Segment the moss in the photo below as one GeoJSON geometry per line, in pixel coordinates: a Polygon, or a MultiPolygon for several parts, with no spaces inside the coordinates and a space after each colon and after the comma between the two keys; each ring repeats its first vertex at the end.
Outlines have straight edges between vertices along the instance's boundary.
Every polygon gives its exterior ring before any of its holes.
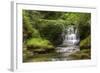
{"type": "Polygon", "coordinates": [[[27,46],[39,47],[46,48],[53,48],[53,46],[48,40],[39,38],[31,38],[33,39],[29,39],[27,42],[27,46]]]}
{"type": "Polygon", "coordinates": [[[91,57],[91,53],[90,49],[84,49],[80,51],[72,54],[69,56],[71,57],[75,60],[82,59],[80,60],[85,59],[90,59],[91,57]]]}
{"type": "Polygon", "coordinates": [[[90,35],[84,39],[80,42],[80,49],[86,48],[90,48],[91,44],[91,39],[90,35]]]}

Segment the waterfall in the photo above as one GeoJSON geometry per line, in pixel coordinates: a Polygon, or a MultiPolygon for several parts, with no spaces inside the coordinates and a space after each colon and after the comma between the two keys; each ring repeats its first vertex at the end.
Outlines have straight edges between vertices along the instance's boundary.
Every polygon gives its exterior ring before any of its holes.
{"type": "Polygon", "coordinates": [[[63,33],[62,31],[63,43],[55,49],[57,49],[57,52],[62,53],[65,57],[67,54],[67,56],[75,52],[80,50],[79,47],[80,38],[79,37],[79,32],[78,28],[73,25],[69,25],[71,26],[65,27],[67,28],[63,27],[64,29],[63,33]]]}
{"type": "MultiPolygon", "coordinates": [[[[77,27],[70,25],[72,26],[67,26],[69,27],[65,28],[65,33],[63,43],[63,45],[68,46],[69,46],[72,45],[70,46],[77,45],[79,42],[79,37],[78,32],[78,28],[75,28],[77,27]]],[[[63,31],[63,33],[64,33],[64,32],[63,31]]]]}

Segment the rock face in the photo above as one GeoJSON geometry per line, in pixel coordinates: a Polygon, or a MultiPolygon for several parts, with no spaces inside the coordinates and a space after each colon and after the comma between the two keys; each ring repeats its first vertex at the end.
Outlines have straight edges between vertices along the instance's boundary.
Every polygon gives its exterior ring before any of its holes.
{"type": "Polygon", "coordinates": [[[63,42],[60,46],[59,45],[56,49],[58,53],[62,53],[63,55],[67,55],[66,56],[76,52],[80,50],[79,45],[80,40],[79,35],[78,28],[74,26],[70,25],[72,26],[68,26],[67,29],[66,27],[63,33],[64,37],[63,38],[63,42]]]}

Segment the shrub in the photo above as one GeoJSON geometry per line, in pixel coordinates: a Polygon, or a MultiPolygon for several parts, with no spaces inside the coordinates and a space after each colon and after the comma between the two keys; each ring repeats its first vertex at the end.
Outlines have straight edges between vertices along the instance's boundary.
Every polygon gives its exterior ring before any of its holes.
{"type": "Polygon", "coordinates": [[[62,39],[61,35],[63,30],[64,30],[64,27],[65,21],[61,20],[41,20],[41,26],[40,33],[42,38],[47,38],[45,39],[51,40],[49,41],[53,43],[53,45],[60,45],[62,43],[62,39]]]}

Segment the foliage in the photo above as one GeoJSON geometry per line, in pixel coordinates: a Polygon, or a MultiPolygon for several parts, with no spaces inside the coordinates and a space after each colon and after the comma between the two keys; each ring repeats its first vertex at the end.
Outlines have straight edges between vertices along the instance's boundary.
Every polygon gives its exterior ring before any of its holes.
{"type": "MultiPolygon", "coordinates": [[[[91,18],[91,14],[89,13],[72,12],[64,12],[48,11],[42,11],[28,10],[24,10],[22,11],[23,17],[23,60],[25,61],[29,59],[29,58],[34,59],[34,58],[36,59],[36,56],[43,55],[43,53],[46,55],[46,54],[51,52],[56,53],[55,51],[55,47],[62,44],[63,40],[62,32],[63,32],[66,27],[73,24],[74,25],[79,28],[80,40],[80,45],[81,51],[74,54],[73,55],[74,57],[75,55],[77,59],[90,58],[90,48],[91,36],[90,38],[91,34],[90,30],[91,18]],[[37,54],[39,55],[36,55],[37,54]]],[[[42,59],[37,57],[37,61],[38,60],[40,61],[44,59],[44,60],[48,60],[51,55],[47,58],[43,57],[42,59]]]]}
{"type": "Polygon", "coordinates": [[[63,27],[65,22],[60,20],[55,21],[57,20],[44,20],[45,24],[45,26],[42,26],[40,30],[40,33],[42,37],[48,39],[49,40],[55,45],[61,44],[62,40],[61,34],[64,28],[63,27]]]}
{"type": "Polygon", "coordinates": [[[30,38],[35,37],[40,37],[39,31],[34,28],[33,28],[30,18],[26,15],[29,13],[26,14],[24,10],[23,15],[23,39],[24,41],[30,38]]]}

